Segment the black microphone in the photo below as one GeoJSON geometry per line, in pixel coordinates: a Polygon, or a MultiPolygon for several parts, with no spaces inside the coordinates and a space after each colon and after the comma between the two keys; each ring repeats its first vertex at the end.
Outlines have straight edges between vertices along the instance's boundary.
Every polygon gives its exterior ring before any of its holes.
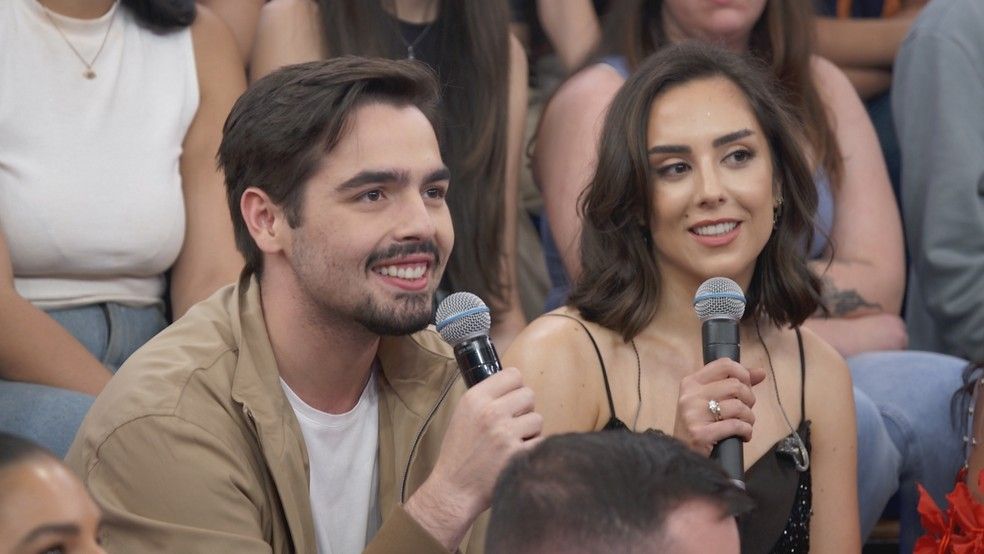
{"type": "Polygon", "coordinates": [[[436,328],[446,342],[453,347],[454,354],[465,383],[469,388],[501,370],[501,365],[495,348],[489,336],[491,318],[489,309],[481,299],[472,293],[460,292],[449,295],[439,306],[436,313],[436,328]]]}
{"type": "MultiPolygon", "coordinates": [[[[740,363],[740,345],[739,324],[745,308],[745,298],[739,285],[730,279],[722,277],[714,277],[701,284],[696,293],[693,302],[695,310],[701,322],[703,361],[705,365],[720,358],[728,358],[740,363]]],[[[742,440],[738,437],[728,437],[718,442],[712,451],[712,457],[718,461],[735,484],[744,490],[744,469],[742,440]]],[[[710,404],[717,404],[713,398],[707,409],[713,409],[710,404]]]]}

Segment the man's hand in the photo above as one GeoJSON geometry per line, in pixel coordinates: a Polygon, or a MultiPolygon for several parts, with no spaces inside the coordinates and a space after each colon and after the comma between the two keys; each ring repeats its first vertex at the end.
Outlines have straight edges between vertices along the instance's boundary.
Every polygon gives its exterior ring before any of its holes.
{"type": "Polygon", "coordinates": [[[512,456],[535,445],[542,428],[542,417],[534,411],[533,390],[523,385],[520,371],[510,367],[484,380],[467,391],[459,401],[445,435],[438,460],[430,476],[404,505],[407,512],[449,550],[454,551],[476,517],[489,506],[493,487],[499,474],[512,456]]]}

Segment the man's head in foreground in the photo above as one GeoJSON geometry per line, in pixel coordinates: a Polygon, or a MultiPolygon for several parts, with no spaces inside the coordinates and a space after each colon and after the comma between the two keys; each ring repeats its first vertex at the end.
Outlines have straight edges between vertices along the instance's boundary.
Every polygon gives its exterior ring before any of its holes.
{"type": "Polygon", "coordinates": [[[487,538],[487,554],[525,554],[559,552],[578,554],[611,552],[738,553],[741,549],[735,517],[752,506],[748,497],[731,483],[723,471],[712,461],[693,452],[671,437],[656,433],[606,432],[560,435],[549,438],[529,452],[516,457],[501,475],[495,489],[487,538]]]}

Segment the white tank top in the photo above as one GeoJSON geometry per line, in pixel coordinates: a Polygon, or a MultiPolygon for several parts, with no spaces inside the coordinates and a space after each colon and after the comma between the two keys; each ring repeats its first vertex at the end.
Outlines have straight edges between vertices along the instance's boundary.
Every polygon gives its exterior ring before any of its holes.
{"type": "Polygon", "coordinates": [[[92,59],[106,35],[105,45],[93,66],[97,78],[85,79],[84,66],[35,0],[0,0],[0,225],[7,239],[18,293],[41,308],[61,308],[110,301],[139,306],[160,303],[164,290],[163,274],[174,262],[184,241],[185,217],[179,163],[184,137],[199,105],[199,92],[190,29],[160,35],[139,26],[132,12],[117,5],[100,19],[80,20],[51,14],[67,38],[87,61],[92,59]]]}

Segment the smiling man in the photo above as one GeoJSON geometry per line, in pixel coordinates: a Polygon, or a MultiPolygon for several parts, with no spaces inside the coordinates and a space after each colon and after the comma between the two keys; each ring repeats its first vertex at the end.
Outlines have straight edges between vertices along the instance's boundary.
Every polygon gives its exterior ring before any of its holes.
{"type": "Polygon", "coordinates": [[[226,178],[237,243],[247,263],[239,283],[202,302],[132,357],[95,403],[67,458],[102,506],[106,516],[104,544],[109,552],[335,552],[443,552],[469,542],[469,527],[489,502],[493,481],[508,459],[538,437],[542,422],[516,369],[508,368],[466,392],[449,348],[431,328],[432,300],[454,240],[446,198],[450,182],[434,130],[437,83],[420,63],[349,57],[288,67],[256,82],[236,104],[226,124],[219,156],[226,178]]]}

